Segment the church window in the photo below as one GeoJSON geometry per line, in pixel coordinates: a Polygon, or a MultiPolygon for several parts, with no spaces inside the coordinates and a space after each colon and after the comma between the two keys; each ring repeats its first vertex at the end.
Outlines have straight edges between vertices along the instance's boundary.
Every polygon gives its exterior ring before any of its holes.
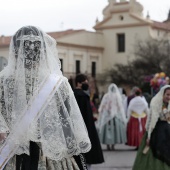
{"type": "Polygon", "coordinates": [[[96,76],[96,62],[92,62],[91,69],[91,76],[94,77],[96,76]]]}
{"type": "Polygon", "coordinates": [[[76,74],[79,74],[80,72],[80,60],[76,60],[76,74]]]}
{"type": "Polygon", "coordinates": [[[125,52],[125,34],[123,33],[121,34],[117,34],[117,51],[120,52],[125,52]]]}
{"type": "Polygon", "coordinates": [[[124,18],[121,14],[119,17],[120,20],[124,20],[124,18]]]}

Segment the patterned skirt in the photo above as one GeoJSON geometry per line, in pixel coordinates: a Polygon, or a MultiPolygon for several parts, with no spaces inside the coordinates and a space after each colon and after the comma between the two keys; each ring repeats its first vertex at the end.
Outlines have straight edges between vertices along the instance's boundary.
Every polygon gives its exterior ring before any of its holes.
{"type": "MultiPolygon", "coordinates": [[[[5,166],[4,170],[87,170],[87,166],[86,163],[78,160],[82,158],[79,156],[75,156],[75,160],[74,157],[66,158],[64,158],[60,161],[55,161],[43,156],[40,145],[36,145],[38,144],[34,142],[30,142],[30,155],[23,154],[21,155],[16,155],[10,159],[6,166],[5,166]],[[78,166],[78,163],[79,165],[81,164],[81,166],[78,166]],[[82,162],[80,163],[78,162],[82,162]]],[[[81,153],[80,155],[82,155],[81,153]]]]}
{"type": "Polygon", "coordinates": [[[115,117],[116,118],[114,118],[108,122],[103,127],[100,133],[99,132],[99,137],[102,144],[117,144],[126,143],[127,139],[126,134],[126,127],[124,123],[119,119],[115,117]]]}
{"type": "MultiPolygon", "coordinates": [[[[37,170],[79,170],[79,168],[76,163],[74,159],[72,158],[63,159],[62,161],[54,161],[47,158],[41,157],[39,161],[37,170]]],[[[16,156],[14,156],[8,163],[4,169],[5,170],[19,170],[16,167],[16,156]]],[[[21,170],[25,168],[21,166],[20,169],[21,170]]],[[[31,170],[30,168],[29,170],[31,170]]]]}

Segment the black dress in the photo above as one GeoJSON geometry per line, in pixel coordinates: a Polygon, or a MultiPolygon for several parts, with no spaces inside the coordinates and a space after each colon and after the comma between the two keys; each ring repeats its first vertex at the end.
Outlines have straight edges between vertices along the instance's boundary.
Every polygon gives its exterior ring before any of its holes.
{"type": "Polygon", "coordinates": [[[170,167],[170,124],[166,121],[162,121],[159,119],[151,135],[150,146],[152,150],[153,154],[156,158],[161,160],[162,162],[166,162],[170,167]]]}
{"type": "Polygon", "coordinates": [[[30,141],[30,155],[23,154],[19,155],[16,156],[16,170],[36,170],[38,169],[39,153],[39,149],[38,145],[34,142],[30,141]]]}
{"type": "Polygon", "coordinates": [[[90,103],[90,97],[81,89],[75,89],[74,91],[75,97],[79,106],[82,116],[86,125],[89,136],[92,146],[91,150],[87,153],[84,154],[86,161],[87,164],[96,164],[103,163],[104,161],[103,155],[102,151],[101,146],[98,135],[94,122],[92,110],[90,103]]]}

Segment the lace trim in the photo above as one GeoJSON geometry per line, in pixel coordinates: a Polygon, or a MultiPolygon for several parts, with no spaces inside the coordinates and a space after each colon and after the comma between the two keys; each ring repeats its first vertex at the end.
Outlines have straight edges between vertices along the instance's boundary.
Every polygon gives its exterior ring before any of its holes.
{"type": "Polygon", "coordinates": [[[60,70],[61,66],[58,56],[56,46],[56,41],[41,30],[34,27],[29,26],[20,28],[12,38],[10,46],[8,65],[0,76],[0,106],[1,110],[0,117],[0,131],[9,132],[18,121],[23,112],[24,109],[26,109],[36,92],[39,88],[45,77],[52,73],[62,76],[64,80],[54,97],[50,100],[38,121],[32,123],[28,132],[24,134],[19,144],[20,146],[17,152],[18,155],[24,153],[29,154],[29,141],[41,142],[44,155],[54,160],[60,160],[64,157],[69,157],[75,154],[78,154],[82,152],[87,152],[90,150],[91,146],[87,131],[79,109],[70,86],[67,79],[63,77],[60,70]]]}

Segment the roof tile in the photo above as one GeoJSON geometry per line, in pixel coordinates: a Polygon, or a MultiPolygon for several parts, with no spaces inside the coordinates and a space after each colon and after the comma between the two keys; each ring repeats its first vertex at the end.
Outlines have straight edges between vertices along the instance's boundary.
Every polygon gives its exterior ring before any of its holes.
{"type": "MultiPolygon", "coordinates": [[[[85,30],[82,29],[78,30],[69,29],[69,30],[54,32],[48,32],[46,33],[55,39],[68,35],[75,33],[77,33],[85,30]]],[[[0,47],[8,47],[10,43],[12,36],[6,36],[2,35],[1,37],[0,35],[0,47]]]]}

